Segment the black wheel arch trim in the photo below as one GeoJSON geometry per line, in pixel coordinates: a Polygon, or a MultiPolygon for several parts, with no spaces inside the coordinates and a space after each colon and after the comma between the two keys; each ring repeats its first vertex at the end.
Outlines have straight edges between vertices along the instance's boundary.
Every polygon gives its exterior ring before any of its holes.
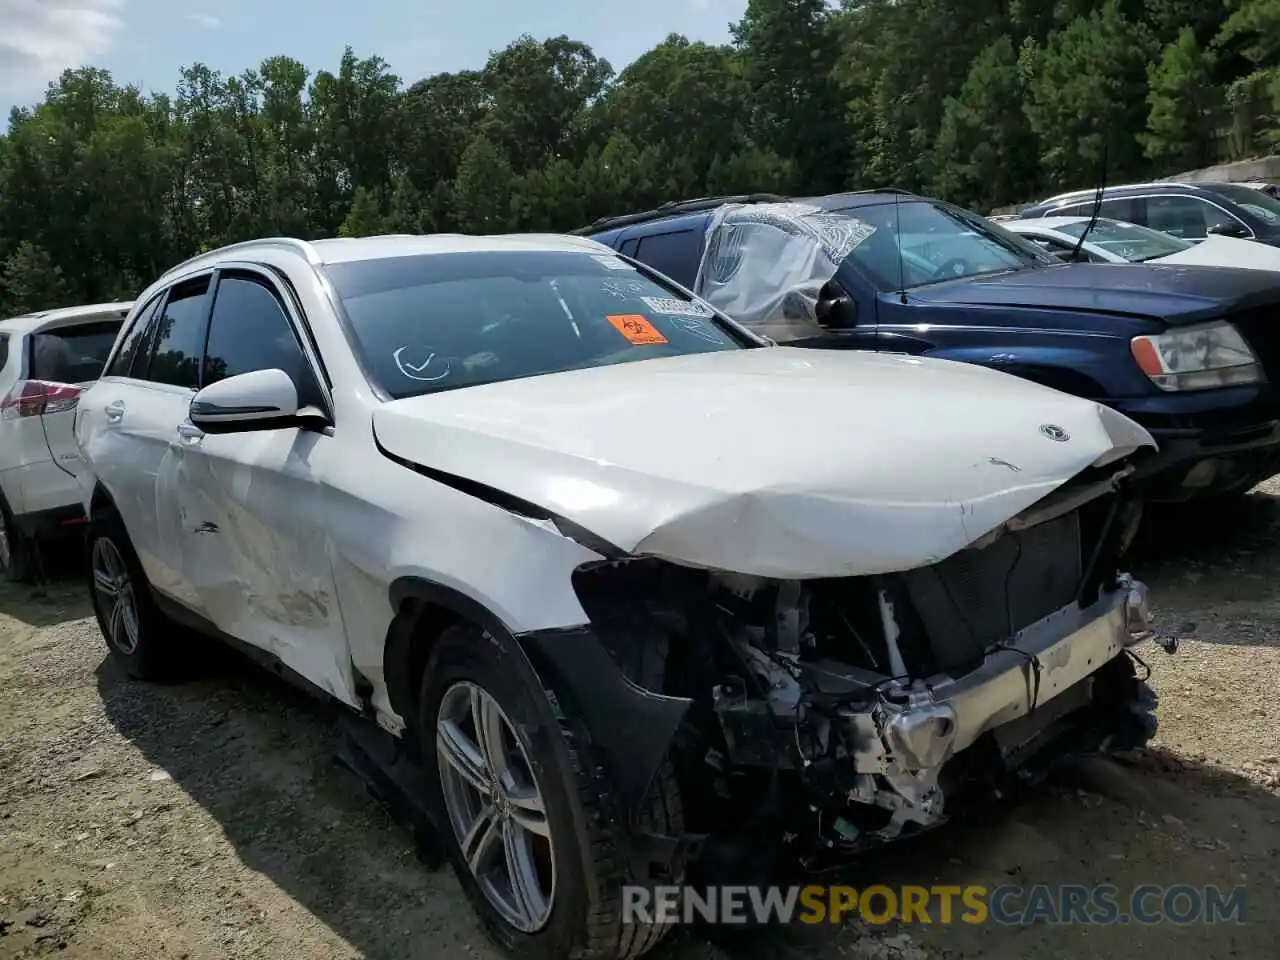
{"type": "Polygon", "coordinates": [[[692,701],[663,695],[640,687],[624,675],[604,645],[588,626],[531,631],[515,638],[539,675],[564,703],[583,719],[595,748],[599,751],[625,814],[628,832],[634,834],[646,797],[692,701]]]}
{"type": "MultiPolygon", "coordinates": [[[[393,581],[388,594],[393,610],[400,611],[406,600],[416,599],[435,604],[488,631],[517,664],[529,670],[528,681],[551,691],[562,705],[580,719],[611,780],[629,831],[633,833],[645,798],[692,701],[666,696],[640,687],[626,677],[589,625],[514,633],[485,606],[456,589],[415,576],[405,576],[393,581]]],[[[391,704],[399,711],[414,700],[417,680],[389,668],[384,675],[391,704]]],[[[408,646],[417,641],[411,630],[393,630],[389,633],[386,664],[407,663],[408,646]]]]}

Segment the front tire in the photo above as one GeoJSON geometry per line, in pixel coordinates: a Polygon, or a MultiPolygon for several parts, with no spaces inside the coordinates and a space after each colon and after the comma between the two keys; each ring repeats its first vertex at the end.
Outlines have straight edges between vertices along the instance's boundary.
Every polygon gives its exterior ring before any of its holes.
{"type": "MultiPolygon", "coordinates": [[[[419,734],[439,829],[460,882],[494,942],[508,952],[531,958],[575,957],[629,960],[652,948],[670,928],[656,923],[624,923],[621,887],[628,882],[623,863],[623,845],[606,777],[574,734],[575,718],[563,716],[550,695],[524,678],[529,674],[492,635],[470,624],[448,628],[435,645],[423,678],[419,705],[419,734]]],[[[641,817],[641,828],[678,835],[683,828],[679,798],[670,769],[663,767],[641,817]]]]}
{"type": "Polygon", "coordinates": [[[145,680],[168,680],[173,674],[173,628],[156,606],[151,589],[122,523],[113,510],[96,511],[90,521],[87,539],[88,585],[95,615],[110,652],[130,676],[145,680]]]}

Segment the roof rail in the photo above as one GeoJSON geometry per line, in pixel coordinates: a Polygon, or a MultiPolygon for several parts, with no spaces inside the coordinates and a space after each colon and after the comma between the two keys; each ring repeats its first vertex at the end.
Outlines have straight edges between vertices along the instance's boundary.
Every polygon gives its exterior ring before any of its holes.
{"type": "MultiPolygon", "coordinates": [[[[1113,190],[1142,189],[1168,187],[1189,188],[1195,186],[1195,184],[1174,180],[1162,180],[1149,182],[1126,184],[1118,184],[1109,186],[1104,189],[1104,193],[1113,190]]],[[[1052,196],[1041,202],[1050,203],[1079,196],[1089,196],[1096,193],[1096,187],[1075,190],[1062,193],[1052,196]]]]}
{"type": "Polygon", "coordinates": [[[265,247],[285,248],[301,254],[312,264],[321,262],[310,242],[296,238],[284,237],[271,237],[238,242],[200,253],[173,266],[162,274],[162,278],[207,259],[211,260],[219,258],[230,252],[234,251],[265,247]]]}
{"type": "Polygon", "coordinates": [[[732,203],[760,203],[785,202],[789,197],[768,193],[754,193],[737,195],[695,198],[677,201],[669,201],[649,210],[625,215],[600,218],[587,226],[570,231],[568,234],[581,236],[604,230],[634,225],[682,213],[694,213],[732,203]]]}

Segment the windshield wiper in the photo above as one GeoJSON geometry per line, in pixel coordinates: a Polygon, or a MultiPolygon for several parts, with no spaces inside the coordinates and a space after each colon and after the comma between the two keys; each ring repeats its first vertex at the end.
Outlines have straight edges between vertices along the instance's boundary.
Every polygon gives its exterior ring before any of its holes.
{"type": "Polygon", "coordinates": [[[1107,146],[1105,142],[1102,147],[1100,177],[1095,196],[1091,217],[1088,223],[1082,232],[1072,253],[1071,262],[1077,262],[1080,252],[1089,233],[1094,229],[1099,216],[1103,198],[1107,176],[1107,146]]]}

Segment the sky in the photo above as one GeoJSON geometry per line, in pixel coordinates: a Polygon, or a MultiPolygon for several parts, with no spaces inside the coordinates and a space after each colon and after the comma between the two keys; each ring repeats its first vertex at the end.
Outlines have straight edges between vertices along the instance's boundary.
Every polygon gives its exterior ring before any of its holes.
{"type": "Polygon", "coordinates": [[[433,73],[481,67],[489,54],[526,32],[539,39],[564,34],[587,43],[618,70],[673,32],[709,42],[725,42],[729,36],[729,23],[740,19],[747,0],[443,0],[123,0],[0,0],[0,130],[12,105],[39,102],[47,84],[68,67],[91,65],[108,69],[118,84],[134,83],[146,91],[174,91],[180,67],[200,61],[225,74],[237,73],[279,53],[299,60],[312,70],[335,70],[345,46],[351,45],[358,56],[380,55],[407,84],[433,73]]]}

